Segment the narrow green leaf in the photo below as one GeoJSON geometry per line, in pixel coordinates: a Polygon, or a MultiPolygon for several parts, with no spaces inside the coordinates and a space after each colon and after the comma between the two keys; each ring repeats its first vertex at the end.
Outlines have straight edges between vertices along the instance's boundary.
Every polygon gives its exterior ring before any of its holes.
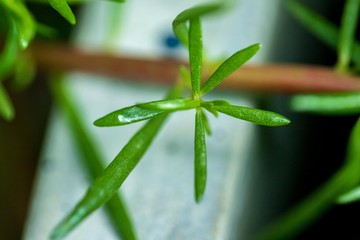
{"type": "Polygon", "coordinates": [[[182,110],[191,109],[199,106],[199,103],[190,99],[178,98],[176,99],[170,99],[154,101],[135,105],[118,110],[106,115],[99,119],[94,122],[94,125],[99,126],[120,126],[137,122],[149,119],[157,116],[165,112],[168,112],[182,110]]]}
{"type": "Polygon", "coordinates": [[[0,83],[5,77],[9,76],[8,75],[12,70],[15,64],[18,52],[17,41],[17,36],[15,26],[11,23],[10,26],[6,40],[4,48],[0,56],[0,83]]]}
{"type": "Polygon", "coordinates": [[[356,121],[355,125],[352,130],[351,133],[347,147],[346,156],[346,160],[344,168],[346,179],[344,183],[347,187],[344,192],[341,193],[343,194],[358,186],[360,183],[360,128],[360,118],[358,118],[357,123],[356,121]]]}
{"type": "Polygon", "coordinates": [[[346,204],[354,202],[360,200],[360,190],[359,173],[357,169],[359,169],[360,161],[360,119],[359,117],[356,123],[351,132],[350,138],[349,142],[347,146],[346,159],[346,176],[350,179],[345,182],[347,183],[352,182],[356,182],[356,187],[352,186],[350,189],[346,191],[337,198],[337,203],[342,204],[346,204]]]}
{"type": "MultiPolygon", "coordinates": [[[[316,13],[294,0],[289,1],[287,6],[297,20],[305,26],[311,33],[330,47],[334,49],[337,49],[339,38],[339,31],[337,26],[327,20],[323,17],[316,13]]],[[[360,67],[360,42],[354,42],[353,49],[351,57],[354,62],[360,67]]]]}
{"type": "Polygon", "coordinates": [[[14,74],[13,78],[11,82],[11,87],[15,88],[16,89],[24,89],[30,85],[33,81],[35,77],[36,73],[36,68],[35,63],[31,56],[29,54],[23,53],[18,56],[18,58],[17,63],[14,70],[14,74]]]}
{"type": "Polygon", "coordinates": [[[252,108],[245,107],[226,104],[222,104],[216,103],[213,102],[213,108],[218,111],[231,116],[237,118],[251,122],[261,125],[268,126],[281,126],[286,125],[290,123],[290,120],[279,114],[269,111],[252,108]]]}
{"type": "Polygon", "coordinates": [[[114,2],[123,3],[127,1],[125,0],[110,0],[109,1],[114,2]]]}
{"type": "Polygon", "coordinates": [[[179,68],[179,72],[182,80],[184,84],[187,88],[191,89],[191,78],[188,68],[183,65],[182,64],[179,68]]]}
{"type": "MultiPolygon", "coordinates": [[[[109,200],[118,190],[125,180],[135,167],[152,142],[167,117],[167,113],[152,119],[147,122],[129,141],[111,163],[103,172],[101,176],[98,177],[90,187],[85,195],[79,203],[75,207],[71,213],[55,228],[51,235],[51,239],[60,239],[66,235],[90,214],[109,200]]],[[[169,98],[177,97],[182,90],[177,85],[169,96],[169,98]]]]}
{"type": "Polygon", "coordinates": [[[0,5],[2,4],[6,10],[10,17],[14,25],[16,32],[18,41],[18,45],[19,45],[21,49],[25,49],[33,38],[35,34],[36,29],[36,25],[35,21],[30,13],[27,8],[22,1],[4,0],[0,1],[0,5]]]}
{"type": "Polygon", "coordinates": [[[178,15],[177,15],[172,24],[174,33],[182,43],[186,46],[188,46],[188,28],[186,24],[186,22],[190,20],[190,19],[199,18],[199,17],[219,10],[223,8],[225,4],[214,3],[216,4],[209,4],[197,6],[189,9],[185,10],[178,15]]]}
{"type": "Polygon", "coordinates": [[[338,56],[337,69],[340,71],[346,71],[349,65],[351,56],[351,52],[353,47],[353,43],[355,40],[356,27],[357,25],[360,6],[360,0],[346,0],[345,4],[341,24],[340,31],[338,47],[338,56]]]}
{"type": "Polygon", "coordinates": [[[262,45],[258,44],[254,44],[237,52],[230,57],[221,64],[205,83],[201,91],[201,94],[205,94],[209,92],[218,85],[229,76],[236,70],[244,64],[258,52],[262,45]]]}
{"type": "Polygon", "coordinates": [[[188,98],[176,98],[178,99],[160,100],[141,104],[137,105],[142,108],[147,110],[158,111],[163,111],[165,112],[183,110],[192,109],[197,107],[199,106],[199,102],[192,100],[194,99],[188,98]]]}
{"type": "Polygon", "coordinates": [[[206,150],[205,131],[205,127],[203,121],[202,111],[201,108],[197,108],[196,112],[195,121],[195,199],[197,203],[201,202],[203,198],[206,186],[207,170],[207,159],[206,150]]]}
{"type": "Polygon", "coordinates": [[[0,83],[0,116],[9,121],[13,119],[15,115],[15,113],[14,108],[10,99],[1,82],[0,83]]]}
{"type": "Polygon", "coordinates": [[[131,221],[125,201],[123,195],[119,193],[115,194],[106,204],[105,206],[111,222],[114,226],[115,230],[119,236],[123,240],[135,240],[139,238],[137,238],[133,223],[131,221]]]}
{"type": "Polygon", "coordinates": [[[63,237],[71,231],[76,226],[90,214],[109,200],[118,190],[122,184],[135,167],[151,143],[166,118],[166,115],[162,115],[149,121],[144,127],[135,134],[115,158],[108,167],[104,170],[103,174],[96,179],[80,202],[76,206],[70,214],[56,227],[51,236],[52,239],[59,239],[63,237]]]}
{"type": "Polygon", "coordinates": [[[340,204],[347,204],[358,201],[360,200],[360,186],[353,189],[351,190],[342,195],[337,199],[337,203],[340,204]]]}
{"type": "Polygon", "coordinates": [[[219,113],[218,115],[218,111],[211,107],[206,107],[207,112],[208,111],[216,117],[218,117],[219,113]]]}
{"type": "Polygon", "coordinates": [[[58,11],[60,15],[64,17],[67,21],[73,25],[77,24],[76,23],[76,19],[73,13],[66,0],[49,0],[50,5],[57,11],[58,11]]]}
{"type": "Polygon", "coordinates": [[[105,22],[106,29],[105,30],[104,43],[103,41],[102,45],[105,51],[109,52],[113,52],[113,50],[117,48],[117,45],[119,37],[117,36],[121,35],[122,29],[123,31],[123,26],[124,18],[126,14],[124,14],[124,5],[122,4],[117,4],[121,1],[113,1],[111,2],[110,2],[112,6],[108,9],[105,22]]]}
{"type": "Polygon", "coordinates": [[[294,96],[291,101],[291,108],[296,111],[307,112],[311,112],[321,114],[341,115],[352,114],[356,114],[360,113],[360,93],[356,92],[354,93],[346,93],[327,95],[320,94],[316,95],[314,94],[302,95],[294,96]]]}
{"type": "Polygon", "coordinates": [[[202,44],[202,32],[200,18],[192,18],[191,20],[190,18],[189,39],[189,60],[190,66],[191,82],[193,94],[194,96],[198,96],[200,91],[202,71],[202,53],[203,49],[202,44]]]}
{"type": "MultiPolygon", "coordinates": [[[[94,2],[94,0],[67,0],[67,2],[69,5],[82,4],[94,2]]],[[[49,1],[47,0],[27,0],[27,2],[35,3],[40,4],[49,4],[49,1]]],[[[122,3],[126,2],[126,0],[107,0],[111,2],[122,3]]]]}
{"type": "MultiPolygon", "coordinates": [[[[101,158],[101,155],[98,151],[97,147],[86,128],[80,116],[80,112],[75,107],[61,79],[54,79],[50,81],[54,99],[66,114],[75,142],[80,153],[82,162],[91,180],[95,179],[102,174],[104,168],[103,163],[104,162],[101,158]]],[[[136,235],[129,216],[128,214],[126,206],[120,192],[110,199],[105,206],[107,215],[108,215],[113,226],[121,239],[128,240],[136,240],[136,235]]]]}
{"type": "Polygon", "coordinates": [[[129,124],[149,119],[157,116],[163,113],[165,111],[160,110],[156,110],[148,109],[138,106],[140,105],[135,105],[133,106],[127,107],[113,112],[108,114],[94,122],[94,125],[101,127],[116,126],[120,126],[129,124]]]}
{"type": "MultiPolygon", "coordinates": [[[[58,30],[52,27],[45,24],[40,23],[36,23],[36,29],[37,33],[47,38],[49,38],[53,39],[59,36],[59,34],[58,30]]],[[[45,1],[48,3],[48,0],[45,1]]]]}
{"type": "Polygon", "coordinates": [[[338,38],[339,32],[336,26],[330,22],[320,15],[314,12],[301,4],[296,0],[289,0],[287,6],[288,8],[296,19],[306,27],[310,32],[330,46],[335,49],[336,49],[338,42],[338,38]]]}
{"type": "Polygon", "coordinates": [[[218,117],[218,111],[213,107],[216,105],[230,105],[230,103],[228,101],[224,100],[213,100],[215,101],[207,102],[203,101],[201,102],[201,106],[205,108],[205,109],[211,113],[216,117],[218,117]]]}
{"type": "Polygon", "coordinates": [[[203,112],[205,111],[201,111],[201,115],[203,124],[207,135],[210,136],[212,133],[210,125],[207,117],[205,113],[203,112]]]}

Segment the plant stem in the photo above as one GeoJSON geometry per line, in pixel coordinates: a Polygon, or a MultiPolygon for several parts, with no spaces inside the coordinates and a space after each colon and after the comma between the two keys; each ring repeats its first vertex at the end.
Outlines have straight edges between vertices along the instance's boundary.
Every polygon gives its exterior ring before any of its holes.
{"type": "MultiPolygon", "coordinates": [[[[30,49],[40,69],[45,71],[54,70],[63,70],[82,71],[140,81],[151,81],[159,83],[171,84],[177,78],[179,65],[187,64],[174,59],[144,59],[118,56],[106,54],[86,52],[64,44],[52,44],[44,42],[35,42],[30,49]]],[[[225,80],[221,85],[223,89],[289,93],[315,92],[356,91],[360,89],[360,82],[358,77],[337,73],[330,68],[318,66],[270,64],[268,65],[247,65],[236,71],[225,80]]],[[[204,71],[203,79],[207,79],[211,73],[204,71]]]]}

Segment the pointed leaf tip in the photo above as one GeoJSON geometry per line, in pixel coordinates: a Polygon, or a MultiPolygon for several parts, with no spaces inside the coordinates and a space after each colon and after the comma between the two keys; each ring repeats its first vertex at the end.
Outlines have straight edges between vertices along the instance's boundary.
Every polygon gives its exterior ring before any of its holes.
{"type": "Polygon", "coordinates": [[[260,50],[261,46],[261,44],[257,43],[250,46],[240,50],[235,53],[223,62],[209,78],[205,83],[201,91],[202,94],[205,94],[209,92],[217,86],[233,73],[235,71],[243,65],[249,60],[260,50]]]}
{"type": "Polygon", "coordinates": [[[269,111],[259,109],[240,106],[230,105],[218,104],[214,101],[212,103],[214,109],[218,111],[233,117],[254,123],[259,125],[275,127],[278,126],[282,126],[290,124],[291,122],[289,119],[277,113],[269,111]]]}
{"type": "Polygon", "coordinates": [[[279,114],[275,113],[274,114],[280,115],[278,116],[273,117],[273,121],[276,125],[273,126],[283,126],[287,125],[291,123],[291,122],[292,121],[287,118],[279,114]]]}
{"type": "Polygon", "coordinates": [[[71,24],[74,25],[76,24],[76,18],[68,4],[66,0],[49,0],[50,5],[62,16],[71,24]]]}

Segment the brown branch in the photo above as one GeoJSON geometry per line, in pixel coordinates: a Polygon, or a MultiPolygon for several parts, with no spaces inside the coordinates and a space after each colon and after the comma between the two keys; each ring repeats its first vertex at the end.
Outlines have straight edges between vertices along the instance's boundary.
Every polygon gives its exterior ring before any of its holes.
{"type": "MultiPolygon", "coordinates": [[[[81,71],[139,81],[149,81],[163,83],[171,83],[177,79],[178,73],[178,68],[180,64],[188,64],[174,59],[145,59],[119,56],[100,53],[94,53],[83,51],[71,46],[57,43],[39,42],[34,42],[29,49],[41,70],[52,70],[81,71]]],[[[243,67],[238,70],[220,85],[225,89],[291,93],[308,92],[354,91],[360,90],[360,82],[358,77],[336,73],[336,72],[329,68],[316,66],[298,65],[268,64],[270,65],[248,65],[243,67]]],[[[209,75],[204,72],[205,80],[209,75]]]]}
{"type": "Polygon", "coordinates": [[[360,89],[360,78],[358,77],[337,73],[333,69],[325,67],[307,65],[273,64],[269,64],[267,65],[259,65],[255,66],[249,65],[243,67],[230,76],[224,85],[227,88],[234,88],[239,87],[248,90],[275,92],[295,93],[304,92],[327,92],[350,91],[356,91],[360,89]]]}

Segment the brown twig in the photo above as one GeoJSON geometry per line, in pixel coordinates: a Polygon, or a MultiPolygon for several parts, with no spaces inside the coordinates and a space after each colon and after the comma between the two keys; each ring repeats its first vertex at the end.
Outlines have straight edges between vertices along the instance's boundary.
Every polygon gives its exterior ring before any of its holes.
{"type": "MultiPolygon", "coordinates": [[[[180,64],[188,64],[174,59],[145,59],[119,56],[100,53],[93,53],[80,50],[72,46],[58,43],[34,42],[29,49],[41,70],[54,70],[81,71],[139,81],[150,81],[164,83],[171,83],[178,78],[178,68],[180,64]]],[[[330,68],[316,66],[302,65],[296,65],[270,64],[268,65],[248,65],[241,68],[234,73],[225,81],[220,86],[226,89],[290,93],[309,92],[353,91],[360,90],[360,82],[358,77],[347,75],[337,73],[330,68]]],[[[209,74],[204,73],[204,78],[208,78],[209,74]]]]}

